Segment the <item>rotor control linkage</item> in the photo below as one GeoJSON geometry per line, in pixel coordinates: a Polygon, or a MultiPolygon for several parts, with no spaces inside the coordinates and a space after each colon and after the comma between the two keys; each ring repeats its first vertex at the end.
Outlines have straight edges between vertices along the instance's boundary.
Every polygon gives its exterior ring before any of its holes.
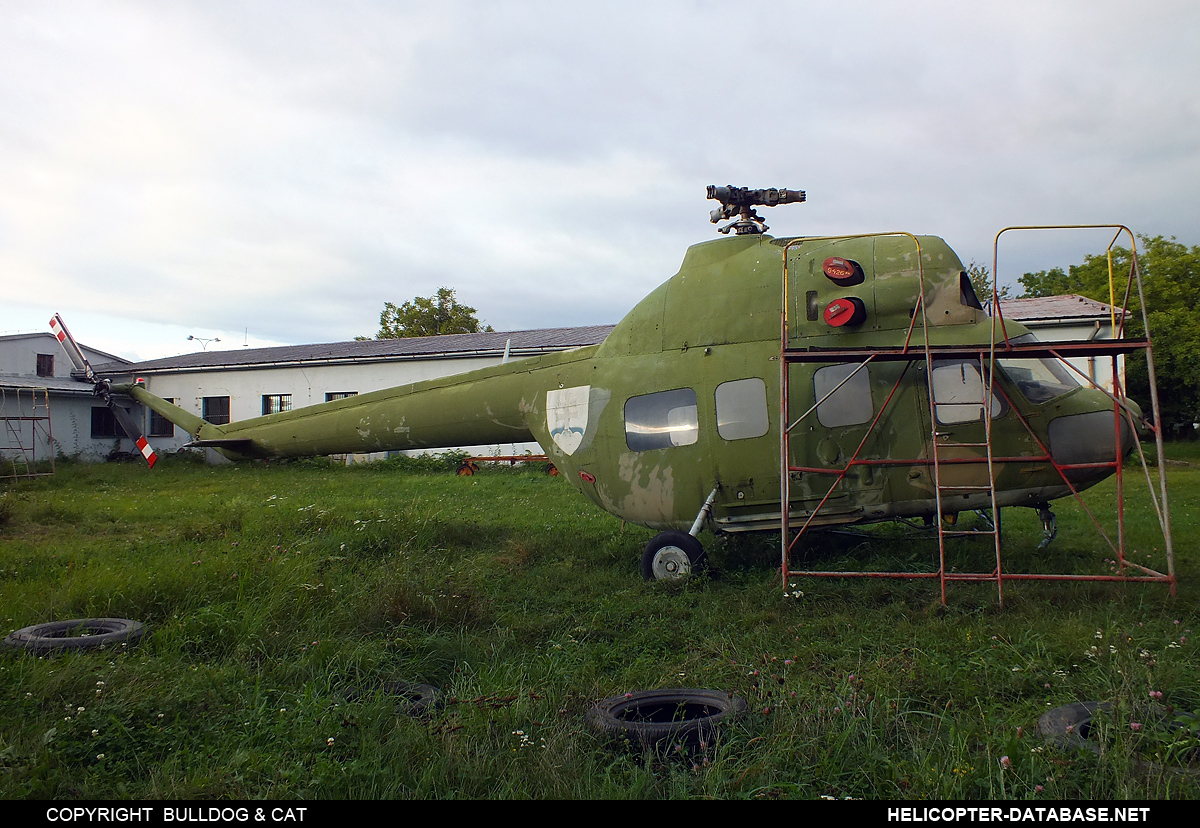
{"type": "Polygon", "coordinates": [[[707,198],[721,202],[721,207],[710,212],[710,222],[716,224],[721,221],[739,216],[736,220],[727,225],[717,228],[719,233],[728,234],[731,229],[738,235],[762,234],[769,228],[753,208],[757,206],[765,206],[772,207],[781,204],[806,202],[806,191],[770,188],[764,189],[751,189],[742,187],[709,185],[707,189],[707,198]]]}

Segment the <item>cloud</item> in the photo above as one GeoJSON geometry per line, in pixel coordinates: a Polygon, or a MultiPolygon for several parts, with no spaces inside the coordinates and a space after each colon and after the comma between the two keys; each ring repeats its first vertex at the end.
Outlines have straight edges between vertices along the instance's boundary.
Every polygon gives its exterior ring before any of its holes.
{"type": "MultiPolygon", "coordinates": [[[[8,306],[78,308],[116,318],[143,315],[195,331],[253,332],[272,341],[309,342],[371,333],[382,305],[450,286],[497,329],[612,322],[675,270],[688,244],[712,237],[702,187],[712,183],[805,188],[811,201],[767,216],[778,233],[828,233],[902,229],[944,235],[967,260],[991,261],[991,236],[1006,223],[1124,221],[1140,231],[1194,239],[1200,125],[1193,83],[1200,59],[1190,42],[1200,11],[1190,3],[1150,2],[1133,14],[1120,3],[912,3],[770,4],[751,9],[723,3],[606,4],[588,9],[561,3],[201,3],[11,4],[0,47],[0,264],[8,306]]],[[[1015,270],[1068,264],[1090,248],[1056,241],[1017,256],[1015,270]]]]}

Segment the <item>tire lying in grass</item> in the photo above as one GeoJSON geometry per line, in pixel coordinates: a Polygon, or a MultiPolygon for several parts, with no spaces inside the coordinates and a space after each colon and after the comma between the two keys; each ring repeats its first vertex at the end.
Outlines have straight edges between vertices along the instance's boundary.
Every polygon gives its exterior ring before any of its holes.
{"type": "Polygon", "coordinates": [[[94,649],[110,645],[134,645],[144,637],[146,630],[143,623],[123,618],[84,618],[33,625],[13,632],[3,640],[4,647],[20,649],[39,654],[68,650],[83,650],[94,649]]]}
{"type": "Polygon", "coordinates": [[[345,694],[347,701],[359,701],[365,696],[376,693],[397,698],[398,703],[398,713],[415,717],[430,713],[442,707],[443,700],[441,691],[431,685],[401,681],[392,681],[361,689],[352,689],[345,694]]]}
{"type": "MultiPolygon", "coordinates": [[[[1038,719],[1037,732],[1049,743],[1062,750],[1085,749],[1097,754],[1103,752],[1092,727],[1093,718],[1097,712],[1106,713],[1112,711],[1112,703],[1105,701],[1085,701],[1068,704],[1048,711],[1038,719]]],[[[1191,762],[1186,765],[1165,765],[1155,761],[1134,757],[1133,765],[1143,772],[1160,775],[1166,773],[1200,778],[1200,755],[1193,754],[1191,762]]],[[[1154,704],[1149,710],[1143,711],[1151,718],[1158,720],[1169,730],[1180,730],[1178,726],[1166,720],[1166,709],[1154,704]]]]}
{"type": "Polygon", "coordinates": [[[743,699],[722,691],[700,689],[680,688],[644,691],[612,697],[599,702],[588,712],[588,720],[592,727],[607,735],[625,740],[644,749],[673,744],[706,747],[713,740],[721,723],[732,720],[745,712],[747,705],[743,699]]]}
{"type": "Polygon", "coordinates": [[[1099,746],[1093,741],[1088,741],[1093,716],[1097,711],[1106,712],[1111,709],[1111,703],[1102,701],[1086,701],[1071,703],[1048,711],[1039,718],[1036,731],[1050,743],[1063,750],[1083,748],[1099,753],[1099,746]]]}
{"type": "Polygon", "coordinates": [[[441,692],[436,688],[427,684],[417,684],[406,682],[398,681],[384,684],[381,691],[398,699],[398,706],[401,713],[410,716],[421,716],[432,712],[442,706],[441,692]]]}

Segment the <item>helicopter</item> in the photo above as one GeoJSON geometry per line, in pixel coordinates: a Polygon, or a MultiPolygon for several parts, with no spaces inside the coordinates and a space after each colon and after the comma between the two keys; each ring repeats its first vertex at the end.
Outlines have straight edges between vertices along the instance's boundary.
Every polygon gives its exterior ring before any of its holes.
{"type": "MultiPolygon", "coordinates": [[[[804,191],[710,186],[707,195],[721,204],[709,215],[722,237],[689,246],[678,271],[638,303],[601,343],[217,426],[149,392],[141,382],[116,385],[95,377],[57,314],[52,324],[65,349],[112,407],[113,395],[127,395],[194,436],[189,446],[211,448],[233,460],[452,447],[536,440],[564,478],[595,505],[625,521],[660,531],[643,550],[640,569],[647,580],[675,580],[704,569],[708,559],[699,534],[787,530],[790,519],[825,528],[902,519],[950,520],[960,511],[1026,506],[1048,515],[1050,502],[1082,490],[1109,476],[1134,443],[1133,421],[1141,412],[1098,389],[1084,386],[1023,325],[1009,320],[999,328],[976,294],[960,259],[941,237],[898,233],[835,237],[773,237],[755,208],[805,202],[804,191]],[[990,347],[999,351],[992,360],[967,355],[990,347]],[[827,470],[843,469],[831,487],[827,470]],[[789,411],[806,412],[792,423],[789,411]]],[[[135,423],[121,421],[152,465],[153,456],[135,423]]]]}

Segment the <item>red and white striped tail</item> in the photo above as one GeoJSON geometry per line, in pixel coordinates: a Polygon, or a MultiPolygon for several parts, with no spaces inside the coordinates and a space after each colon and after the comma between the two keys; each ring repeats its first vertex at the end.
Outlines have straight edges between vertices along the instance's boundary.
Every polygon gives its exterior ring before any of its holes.
{"type": "Polygon", "coordinates": [[[156,453],[144,437],[139,437],[136,441],[136,445],[146,460],[150,468],[153,468],[157,460],[156,453]]]}

